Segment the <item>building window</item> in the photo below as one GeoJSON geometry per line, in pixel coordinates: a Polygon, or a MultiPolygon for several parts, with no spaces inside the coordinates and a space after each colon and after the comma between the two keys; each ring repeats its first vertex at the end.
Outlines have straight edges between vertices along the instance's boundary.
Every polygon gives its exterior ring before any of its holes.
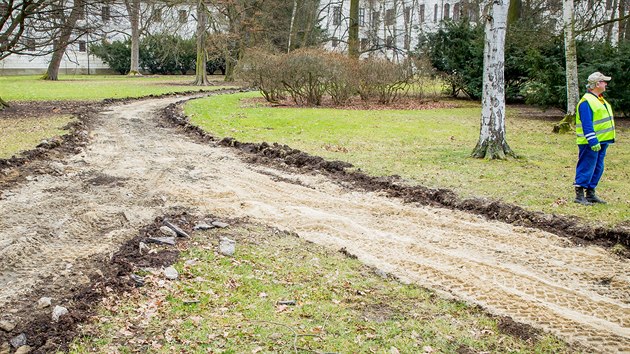
{"type": "Polygon", "coordinates": [[[380,12],[378,11],[373,11],[372,14],[371,23],[372,21],[372,28],[378,28],[379,23],[380,19],[380,12]]]}
{"type": "Polygon", "coordinates": [[[110,20],[111,18],[110,11],[110,7],[108,6],[103,6],[101,10],[101,17],[104,22],[106,22],[110,20]]]}
{"type": "Polygon", "coordinates": [[[419,23],[423,23],[425,19],[425,6],[423,3],[421,6],[420,4],[419,11],[418,15],[419,17],[419,23]]]}
{"type": "Polygon", "coordinates": [[[179,23],[183,24],[187,22],[188,16],[187,11],[185,10],[179,10],[178,15],[179,23]]]}
{"type": "Polygon", "coordinates": [[[162,22],[162,13],[161,9],[157,8],[155,9],[153,9],[152,16],[154,22],[162,22]]]}
{"type": "Polygon", "coordinates": [[[369,46],[369,42],[367,38],[361,38],[360,41],[360,49],[361,51],[365,51],[367,50],[369,46]]]}
{"type": "Polygon", "coordinates": [[[395,21],[395,10],[393,9],[388,9],[386,10],[385,19],[385,25],[388,26],[394,25],[395,21]]]}
{"type": "Polygon", "coordinates": [[[459,21],[460,19],[460,5],[459,3],[455,3],[453,7],[453,20],[455,21],[459,21]]]}
{"type": "Polygon", "coordinates": [[[338,39],[335,37],[333,37],[331,41],[332,41],[332,47],[335,48],[338,46],[338,39]]]}
{"type": "Polygon", "coordinates": [[[360,8],[359,10],[358,19],[358,23],[360,27],[366,26],[365,25],[365,8],[360,8]]]}
{"type": "Polygon", "coordinates": [[[448,4],[444,4],[443,15],[443,20],[449,20],[450,18],[450,4],[446,3],[448,4]]]}
{"type": "Polygon", "coordinates": [[[341,8],[340,6],[337,6],[333,7],[333,25],[337,26],[341,24],[342,15],[341,8]]]}
{"type": "Polygon", "coordinates": [[[433,22],[437,22],[438,20],[438,4],[435,4],[434,7],[433,22]]]}
{"type": "Polygon", "coordinates": [[[76,43],[78,43],[79,52],[86,52],[86,42],[84,40],[80,40],[76,43]]]}

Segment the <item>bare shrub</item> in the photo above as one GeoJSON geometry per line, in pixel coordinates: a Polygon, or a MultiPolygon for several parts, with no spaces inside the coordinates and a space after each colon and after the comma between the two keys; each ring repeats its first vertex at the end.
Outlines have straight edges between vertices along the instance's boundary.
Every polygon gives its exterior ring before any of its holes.
{"type": "Polygon", "coordinates": [[[357,94],[359,85],[358,72],[357,68],[359,64],[357,59],[351,59],[344,55],[337,53],[327,53],[325,57],[327,69],[327,77],[325,83],[325,90],[330,96],[334,104],[338,105],[342,105],[348,102],[351,97],[357,94]]]}
{"type": "Polygon", "coordinates": [[[283,95],[285,88],[280,79],[283,71],[282,63],[283,61],[281,56],[272,54],[266,51],[259,49],[249,49],[240,61],[236,69],[236,75],[239,79],[249,83],[253,87],[257,88],[268,102],[275,103],[284,98],[283,95]]]}
{"type": "Polygon", "coordinates": [[[437,77],[436,69],[431,64],[428,58],[424,57],[417,58],[416,56],[410,59],[413,66],[413,78],[410,80],[411,88],[408,93],[409,97],[417,99],[422,102],[432,97],[435,99],[440,96],[442,88],[441,80],[437,77]]]}
{"type": "Polygon", "coordinates": [[[321,50],[311,49],[301,49],[285,54],[281,64],[282,68],[282,83],[285,89],[296,104],[307,105],[321,105],[322,98],[325,91],[325,84],[330,76],[330,69],[327,65],[326,56],[328,54],[321,50]]]}
{"type": "Polygon", "coordinates": [[[359,62],[359,94],[362,100],[368,100],[376,97],[379,103],[383,104],[387,104],[396,100],[409,89],[413,74],[412,65],[408,60],[401,63],[394,63],[382,58],[370,58],[359,62]]]}

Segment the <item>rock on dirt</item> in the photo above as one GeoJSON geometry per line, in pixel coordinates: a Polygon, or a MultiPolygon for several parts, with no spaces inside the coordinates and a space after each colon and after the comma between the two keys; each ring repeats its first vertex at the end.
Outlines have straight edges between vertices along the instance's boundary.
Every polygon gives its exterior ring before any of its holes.
{"type": "Polygon", "coordinates": [[[37,307],[39,309],[47,308],[47,307],[51,306],[52,300],[52,298],[48,297],[41,297],[38,302],[37,307]]]}
{"type": "Polygon", "coordinates": [[[177,233],[170,228],[166,226],[161,226],[160,228],[160,232],[164,235],[168,237],[177,237],[177,233]]]}
{"type": "Polygon", "coordinates": [[[6,331],[6,332],[10,332],[14,329],[16,325],[14,323],[4,320],[2,321],[0,321],[0,329],[6,331]]]}
{"type": "Polygon", "coordinates": [[[27,338],[25,334],[23,333],[22,333],[17,336],[13,337],[10,341],[10,343],[14,348],[18,348],[23,346],[26,345],[27,338]]]}
{"type": "Polygon", "coordinates": [[[147,242],[154,243],[158,244],[175,245],[176,243],[175,237],[149,237],[147,240],[147,242]]]}
{"type": "Polygon", "coordinates": [[[175,280],[178,278],[179,274],[177,270],[173,267],[171,266],[164,269],[164,274],[167,279],[171,280],[175,280]]]}
{"type": "Polygon", "coordinates": [[[22,346],[16,350],[15,354],[26,354],[31,352],[32,348],[30,346],[26,345],[25,345],[23,346],[22,346]]]}
{"type": "Polygon", "coordinates": [[[219,228],[225,228],[229,226],[229,224],[219,221],[215,221],[211,223],[213,224],[211,225],[213,225],[219,228]]]}
{"type": "Polygon", "coordinates": [[[52,318],[54,322],[57,322],[63,316],[69,313],[68,309],[62,306],[57,305],[53,310],[52,314],[52,318]]]}
{"type": "Polygon", "coordinates": [[[219,252],[224,255],[226,256],[230,256],[234,255],[235,251],[235,241],[225,237],[221,237],[220,239],[219,248],[219,252]]]}
{"type": "Polygon", "coordinates": [[[0,354],[9,354],[10,352],[10,345],[8,343],[4,342],[5,343],[0,344],[0,354]]]}

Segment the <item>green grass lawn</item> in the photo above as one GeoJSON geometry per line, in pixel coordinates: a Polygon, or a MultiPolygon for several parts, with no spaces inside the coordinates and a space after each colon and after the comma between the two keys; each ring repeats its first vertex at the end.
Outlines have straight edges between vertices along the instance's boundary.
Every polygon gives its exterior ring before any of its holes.
{"type": "Polygon", "coordinates": [[[27,117],[16,119],[0,119],[0,131],[2,134],[2,139],[0,139],[0,158],[9,158],[23,151],[32,149],[44,139],[65,134],[66,132],[63,128],[74,119],[72,116],[58,115],[44,119],[27,117]]]}
{"type": "Polygon", "coordinates": [[[86,100],[100,100],[108,98],[117,98],[138,97],[176,92],[199,90],[215,90],[225,88],[230,85],[223,85],[223,76],[209,76],[218,85],[214,86],[200,87],[189,85],[194,80],[194,76],[153,76],[131,77],[119,75],[60,75],[59,81],[48,81],[40,79],[41,75],[31,75],[27,76],[0,76],[0,97],[6,101],[26,101],[67,100],[77,101],[86,100]]]}
{"type": "Polygon", "coordinates": [[[193,247],[185,250],[176,266],[181,278],[176,281],[164,281],[159,270],[145,275],[145,285],[130,296],[106,300],[91,324],[83,327],[82,334],[71,346],[70,353],[316,353],[477,353],[482,352],[505,353],[561,353],[572,352],[561,341],[547,334],[524,340],[502,332],[496,318],[492,318],[479,308],[457,301],[442,299],[431,292],[414,285],[406,285],[390,278],[384,279],[358,261],[289,235],[255,225],[241,226],[195,233],[191,241],[193,247]],[[222,256],[215,251],[219,235],[237,240],[237,251],[234,258],[222,256]],[[287,306],[281,301],[294,301],[287,306]]]}
{"type": "Polygon", "coordinates": [[[241,103],[241,99],[259,97],[258,93],[217,96],[189,102],[184,109],[193,123],[219,137],[231,136],[242,142],[278,142],[328,159],[348,161],[365,172],[375,176],[396,175],[428,187],[452,189],[463,197],[486,197],[520,205],[531,210],[578,216],[587,220],[613,225],[630,219],[630,191],[627,187],[629,176],[630,150],[627,145],[630,135],[627,129],[618,129],[618,142],[609,149],[605,174],[598,189],[599,194],[610,204],[585,207],[573,203],[573,181],[577,151],[573,134],[551,134],[553,122],[523,118],[516,111],[508,109],[506,121],[508,143],[522,158],[499,161],[473,159],[469,156],[477,141],[479,132],[480,108],[478,104],[463,102],[461,108],[422,110],[341,110],[321,108],[274,108],[259,104],[241,103]]]}

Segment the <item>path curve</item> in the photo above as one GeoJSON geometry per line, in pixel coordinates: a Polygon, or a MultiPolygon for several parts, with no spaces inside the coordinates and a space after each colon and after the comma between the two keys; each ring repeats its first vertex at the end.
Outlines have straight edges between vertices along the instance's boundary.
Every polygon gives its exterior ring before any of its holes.
{"type": "Polygon", "coordinates": [[[297,233],[305,239],[336,249],[344,247],[363,261],[406,280],[479,305],[498,315],[507,315],[518,321],[552,332],[570,342],[577,342],[599,352],[630,352],[630,264],[595,246],[577,247],[560,237],[546,232],[493,221],[459,211],[409,205],[376,193],[348,190],[322,176],[293,173],[245,163],[230,149],[196,142],[158,121],[159,110],[182,98],[173,97],[132,102],[115,107],[99,115],[85,151],[63,160],[48,162],[57,173],[42,175],[2,192],[0,203],[0,308],[4,308],[44,282],[64,276],[76,283],[88,281],[84,274],[72,270],[84,259],[93,255],[113,252],[122,242],[135,236],[138,228],[179,207],[228,218],[245,217],[297,233]]]}

